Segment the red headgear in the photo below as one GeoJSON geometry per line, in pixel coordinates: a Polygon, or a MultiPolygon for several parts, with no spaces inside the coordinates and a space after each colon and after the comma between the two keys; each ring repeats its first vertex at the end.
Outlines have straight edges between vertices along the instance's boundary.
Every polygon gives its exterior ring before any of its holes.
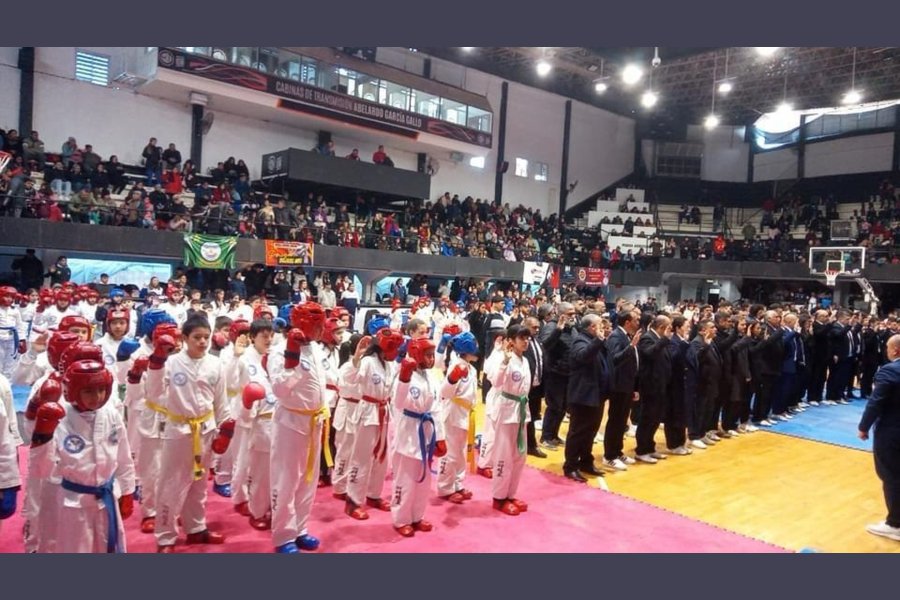
{"type": "Polygon", "coordinates": [[[126,321],[130,321],[130,317],[129,310],[124,308],[116,308],[108,310],[106,318],[106,323],[108,324],[115,320],[122,319],[126,321]]]}
{"type": "Polygon", "coordinates": [[[73,363],[66,369],[64,381],[66,398],[78,411],[97,410],[108,402],[112,392],[113,376],[104,366],[102,362],[94,360],[81,360],[73,363]],[[82,390],[97,388],[105,390],[105,396],[99,406],[87,406],[82,403],[81,394],[82,390]]]}
{"type": "Polygon", "coordinates": [[[336,335],[337,331],[345,328],[344,323],[339,319],[335,317],[331,317],[325,320],[322,338],[323,342],[330,345],[335,345],[340,344],[340,339],[336,335]]]}
{"type": "Polygon", "coordinates": [[[83,297],[86,299],[92,299],[99,300],[100,296],[99,292],[96,290],[92,289],[88,289],[85,293],[83,297]]]}
{"type": "Polygon", "coordinates": [[[39,291],[39,306],[47,307],[54,303],[54,292],[48,288],[44,288],[39,291]]]}
{"type": "Polygon", "coordinates": [[[255,320],[267,318],[271,320],[275,317],[272,307],[266,304],[260,304],[254,309],[253,318],[255,320]]]}
{"type": "Polygon", "coordinates": [[[59,361],[59,371],[65,373],[69,366],[79,361],[85,360],[98,361],[102,364],[103,360],[102,348],[92,343],[79,341],[68,346],[63,352],[59,361]]]}
{"type": "Polygon", "coordinates": [[[336,307],[332,312],[332,316],[342,320],[346,318],[349,319],[350,315],[349,311],[343,307],[336,307]]]}
{"type": "Polygon", "coordinates": [[[54,296],[54,300],[57,304],[61,302],[70,303],[72,299],[72,293],[64,288],[59,288],[61,289],[57,290],[54,296]]]}
{"type": "Polygon", "coordinates": [[[167,335],[177,340],[180,335],[180,331],[177,324],[165,322],[167,323],[161,323],[155,327],[152,336],[152,340],[155,344],[162,335],[167,335]]]}
{"type": "Polygon", "coordinates": [[[432,368],[434,365],[434,360],[435,344],[428,338],[417,338],[419,339],[410,340],[407,345],[407,356],[415,360],[420,368],[432,368]]]}
{"type": "Polygon", "coordinates": [[[454,336],[463,332],[459,324],[454,323],[450,323],[443,327],[442,332],[443,335],[447,335],[454,336]]]}
{"type": "Polygon", "coordinates": [[[382,353],[384,360],[392,361],[396,359],[400,348],[404,340],[404,338],[401,332],[387,328],[382,328],[375,334],[375,340],[382,353]]]}
{"type": "Polygon", "coordinates": [[[61,332],[53,335],[48,342],[47,349],[49,363],[54,370],[59,370],[59,364],[63,353],[69,346],[80,341],[79,336],[66,332],[61,332]]]}
{"type": "Polygon", "coordinates": [[[89,333],[91,329],[91,323],[81,315],[68,315],[62,318],[57,329],[60,331],[70,331],[71,328],[76,327],[81,327],[87,329],[89,333]]]}
{"type": "Polygon", "coordinates": [[[291,326],[300,330],[305,334],[307,338],[313,341],[319,341],[325,321],[325,310],[317,303],[309,302],[305,302],[292,307],[290,315],[291,326]]]}
{"type": "Polygon", "coordinates": [[[233,321],[229,329],[229,338],[232,343],[236,342],[238,337],[243,334],[248,334],[250,330],[250,323],[242,318],[237,320],[233,321]]]}
{"type": "Polygon", "coordinates": [[[166,295],[171,301],[176,292],[184,293],[183,289],[179,286],[173,285],[174,284],[169,284],[166,289],[166,295]]]}
{"type": "Polygon", "coordinates": [[[10,307],[15,302],[18,297],[18,292],[15,287],[8,286],[0,287],[0,306],[5,307],[10,307]]]}

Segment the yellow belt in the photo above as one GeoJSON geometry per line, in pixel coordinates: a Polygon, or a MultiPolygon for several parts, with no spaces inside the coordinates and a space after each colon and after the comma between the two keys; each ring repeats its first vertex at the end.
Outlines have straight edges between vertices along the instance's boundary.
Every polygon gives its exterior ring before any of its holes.
{"type": "Polygon", "coordinates": [[[213,417],[214,411],[211,410],[204,414],[198,417],[189,417],[173,413],[166,408],[147,399],[146,406],[151,409],[164,415],[168,419],[174,423],[179,424],[187,424],[190,428],[192,439],[192,447],[194,462],[194,467],[193,478],[195,481],[203,478],[205,474],[205,470],[202,464],[202,444],[200,432],[202,424],[213,417]]]}
{"type": "Polygon", "coordinates": [[[463,398],[459,397],[455,397],[451,399],[452,403],[468,411],[469,417],[469,421],[467,441],[467,461],[470,471],[474,473],[476,469],[476,465],[474,449],[476,429],[475,414],[473,409],[474,405],[463,398]]]}
{"type": "Polygon", "coordinates": [[[324,421],[323,434],[323,448],[326,464],[329,468],[334,465],[329,446],[330,422],[328,406],[323,406],[318,409],[295,409],[284,407],[289,412],[311,418],[310,431],[311,434],[307,459],[306,472],[306,483],[313,481],[313,469],[316,456],[314,445],[311,437],[320,419],[324,421]]]}

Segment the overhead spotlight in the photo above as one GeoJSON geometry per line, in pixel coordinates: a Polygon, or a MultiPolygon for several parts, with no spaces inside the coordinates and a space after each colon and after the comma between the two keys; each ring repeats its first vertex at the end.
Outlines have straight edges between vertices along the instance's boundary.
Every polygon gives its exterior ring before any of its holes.
{"type": "Polygon", "coordinates": [[[756,52],[761,56],[766,57],[770,57],[774,55],[781,47],[755,47],[756,52]]]}
{"type": "Polygon", "coordinates": [[[724,81],[719,84],[718,88],[718,92],[724,95],[730,93],[733,89],[733,84],[729,81],[724,81]]]}
{"type": "Polygon", "coordinates": [[[605,81],[599,80],[595,82],[594,87],[595,93],[602,94],[606,92],[608,88],[608,84],[605,81]]]}
{"type": "Polygon", "coordinates": [[[651,91],[646,91],[641,97],[641,104],[646,108],[651,108],[656,105],[658,100],[658,96],[655,92],[651,91]]]}
{"type": "Polygon", "coordinates": [[[793,105],[788,102],[784,100],[776,109],[776,113],[787,113],[793,111],[793,105]]]}
{"type": "Polygon", "coordinates": [[[846,105],[851,105],[860,104],[862,100],[862,95],[860,91],[855,89],[852,89],[845,93],[842,99],[842,103],[846,105]]]}
{"type": "Polygon", "coordinates": [[[549,74],[552,69],[552,65],[547,61],[542,59],[537,62],[536,66],[536,70],[539,76],[543,77],[549,74]]]}
{"type": "Polygon", "coordinates": [[[643,75],[643,70],[635,64],[629,64],[622,70],[622,80],[627,85],[633,85],[640,81],[643,75]]]}
{"type": "Polygon", "coordinates": [[[716,128],[720,123],[719,118],[714,114],[710,114],[705,118],[704,124],[705,128],[710,130],[716,128]]]}
{"type": "Polygon", "coordinates": [[[465,52],[469,52],[475,49],[473,48],[475,47],[461,47],[461,51],[462,50],[465,52]]]}

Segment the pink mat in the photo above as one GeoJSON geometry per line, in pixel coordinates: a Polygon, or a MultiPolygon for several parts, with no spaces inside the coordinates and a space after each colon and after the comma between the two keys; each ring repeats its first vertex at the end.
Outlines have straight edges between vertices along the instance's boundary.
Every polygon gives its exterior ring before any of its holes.
{"type": "MultiPolygon", "coordinates": [[[[619,496],[601,491],[527,466],[520,487],[520,498],[529,503],[529,511],[513,518],[492,510],[490,504],[490,481],[478,476],[470,477],[467,484],[476,497],[462,505],[455,505],[433,498],[425,517],[436,526],[431,533],[417,533],[414,538],[402,538],[391,528],[390,513],[372,510],[368,521],[355,521],[342,513],[343,503],[332,498],[330,488],[320,489],[313,510],[309,532],[323,540],[319,552],[432,553],[691,553],[697,552],[738,553],[785,552],[781,548],[720,529],[619,496]]],[[[208,506],[208,521],[211,528],[227,535],[227,543],[220,546],[184,546],[182,538],[177,547],[178,552],[272,552],[269,534],[252,529],[244,518],[233,512],[230,501],[210,492],[208,506]]],[[[22,519],[18,513],[3,523],[0,532],[0,553],[22,552],[22,519]]],[[[139,532],[139,511],[137,506],[135,514],[125,525],[129,552],[155,552],[155,538],[139,532]]]]}

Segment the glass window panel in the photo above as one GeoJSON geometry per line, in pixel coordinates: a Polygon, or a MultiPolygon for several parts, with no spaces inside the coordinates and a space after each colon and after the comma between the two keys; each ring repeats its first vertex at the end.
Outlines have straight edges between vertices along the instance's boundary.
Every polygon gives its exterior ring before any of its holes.
{"type": "Polygon", "coordinates": [[[476,107],[470,106],[468,108],[466,125],[470,128],[480,131],[491,132],[492,118],[491,113],[476,107]]]}
{"type": "Polygon", "coordinates": [[[256,61],[257,47],[233,47],[231,50],[230,62],[240,66],[251,67],[256,61]]]}
{"type": "Polygon", "coordinates": [[[361,73],[357,75],[356,87],[356,91],[355,95],[366,100],[373,102],[378,102],[379,100],[380,80],[376,77],[370,76],[361,73]]]}
{"type": "Polygon", "coordinates": [[[441,118],[441,98],[437,96],[418,90],[414,90],[413,104],[414,112],[434,118],[441,118]]]}
{"type": "Polygon", "coordinates": [[[411,95],[410,88],[390,82],[384,82],[385,84],[387,97],[386,104],[398,109],[405,110],[409,110],[409,104],[411,95]]]}
{"type": "Polygon", "coordinates": [[[303,58],[301,63],[300,72],[300,81],[310,85],[322,87],[318,79],[318,75],[320,71],[318,61],[307,58],[303,58]]]}
{"type": "Polygon", "coordinates": [[[481,156],[475,156],[470,158],[469,165],[476,168],[483,169],[485,165],[485,157],[481,156]]]}
{"type": "Polygon", "coordinates": [[[528,177],[528,160],[521,158],[515,158],[515,175],[521,177],[528,177]]]}
{"type": "Polygon", "coordinates": [[[466,124],[466,112],[467,108],[465,104],[445,98],[444,97],[442,103],[443,114],[442,118],[446,121],[457,124],[464,125],[466,124]]]}

